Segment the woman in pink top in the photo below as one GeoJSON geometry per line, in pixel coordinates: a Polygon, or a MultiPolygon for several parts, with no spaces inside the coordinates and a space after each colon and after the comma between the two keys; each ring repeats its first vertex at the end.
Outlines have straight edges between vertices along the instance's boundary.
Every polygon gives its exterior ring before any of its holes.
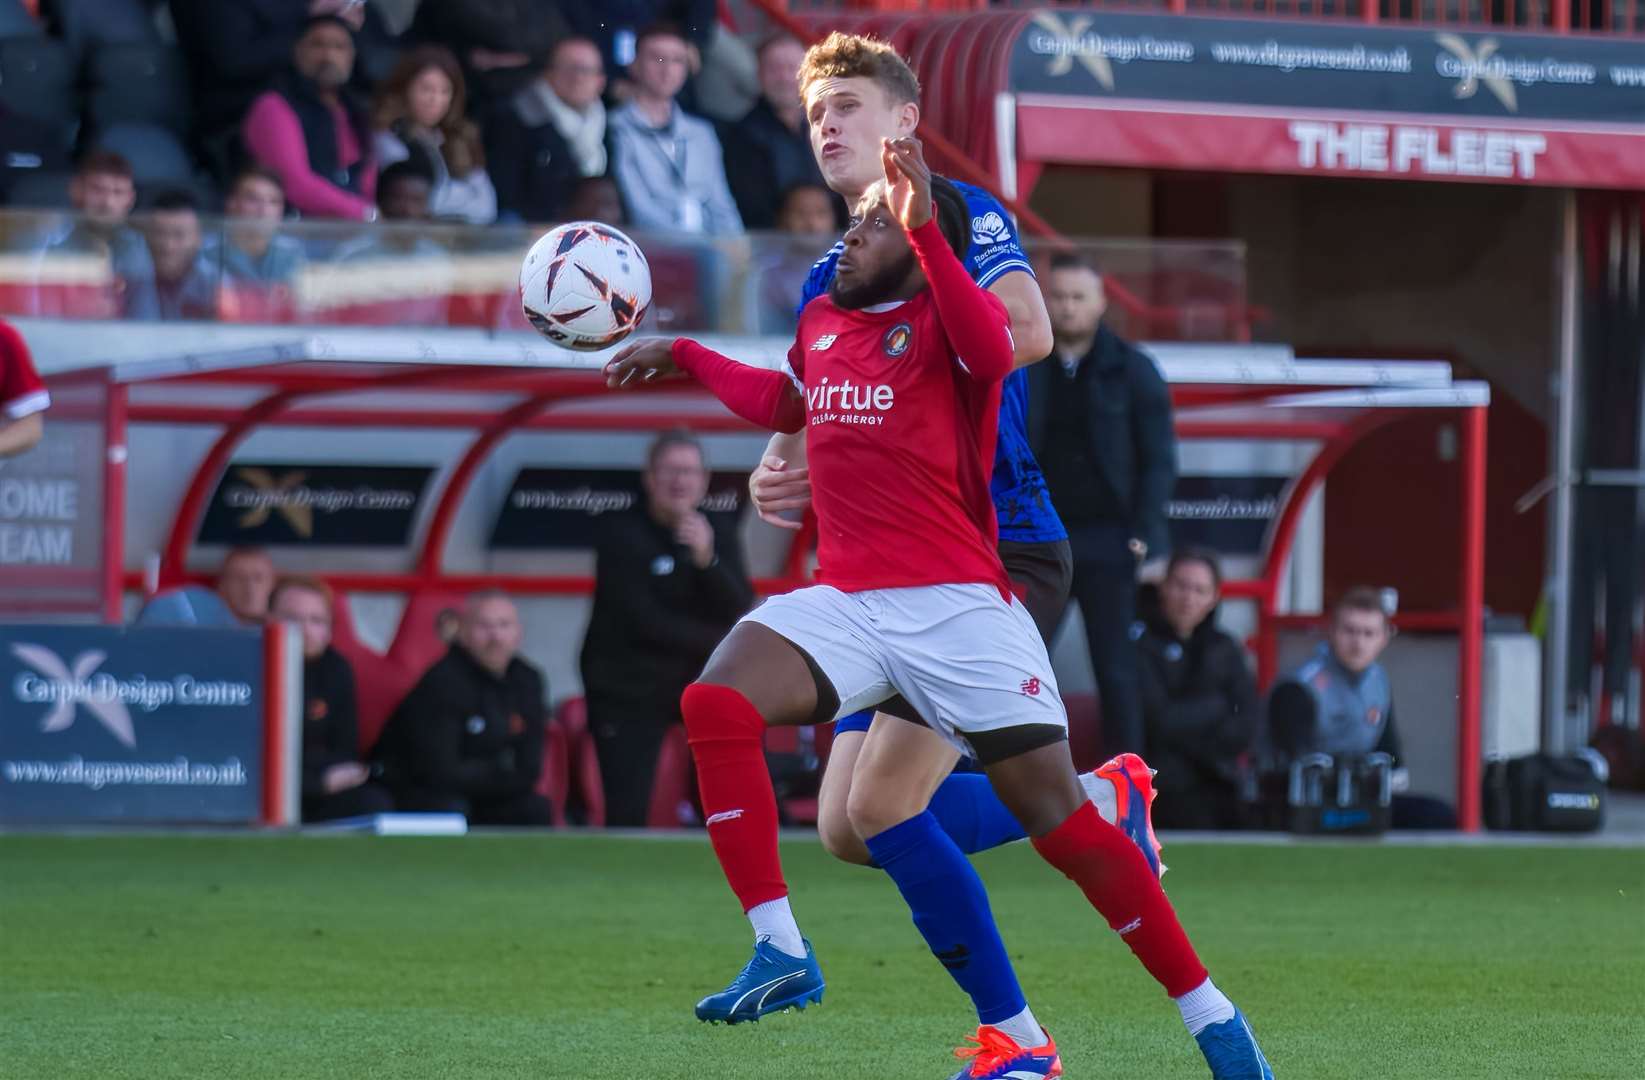
{"type": "Polygon", "coordinates": [[[366,114],[347,97],[344,89],[352,70],[355,54],[352,33],[347,24],[333,15],[312,17],[294,48],[294,70],[278,78],[272,88],[255,100],[242,125],[242,137],[253,159],[281,175],[289,203],[307,217],[375,221],[376,163],[372,160],[370,125],[366,114]]]}

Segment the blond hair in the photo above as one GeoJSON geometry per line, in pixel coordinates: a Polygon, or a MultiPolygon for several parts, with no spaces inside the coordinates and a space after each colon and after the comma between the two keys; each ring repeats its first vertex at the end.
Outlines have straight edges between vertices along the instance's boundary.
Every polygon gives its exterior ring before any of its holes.
{"type": "Polygon", "coordinates": [[[919,103],[920,88],[918,78],[900,54],[888,42],[870,37],[833,31],[827,38],[808,49],[797,75],[798,89],[803,100],[809,86],[816,81],[833,78],[867,78],[878,84],[891,104],[919,103]]]}

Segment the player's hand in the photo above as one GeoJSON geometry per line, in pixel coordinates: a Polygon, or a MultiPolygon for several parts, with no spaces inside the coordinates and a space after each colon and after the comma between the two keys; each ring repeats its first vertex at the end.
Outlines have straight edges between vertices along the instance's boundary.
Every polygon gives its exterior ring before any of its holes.
{"type": "Polygon", "coordinates": [[[882,139],[882,162],[888,186],[889,206],[899,222],[910,232],[932,219],[931,172],[923,157],[922,145],[917,138],[907,136],[895,139],[882,139]]]}
{"type": "Polygon", "coordinates": [[[675,532],[675,540],[689,550],[693,564],[699,569],[705,569],[714,561],[715,555],[713,530],[706,517],[701,512],[694,512],[684,517],[677,526],[675,532]]]}
{"type": "Polygon", "coordinates": [[[366,766],[358,762],[344,762],[328,767],[322,777],[322,786],[327,794],[333,794],[359,786],[368,779],[369,771],[366,766]]]}
{"type": "Polygon", "coordinates": [[[624,346],[603,368],[609,389],[637,388],[641,384],[681,374],[675,365],[672,356],[672,339],[652,338],[624,346]]]}
{"type": "Polygon", "coordinates": [[[803,511],[811,504],[811,488],[808,468],[789,469],[784,459],[767,454],[749,478],[750,494],[758,516],[769,524],[788,530],[800,530],[802,522],[783,516],[786,511],[803,511]]]}

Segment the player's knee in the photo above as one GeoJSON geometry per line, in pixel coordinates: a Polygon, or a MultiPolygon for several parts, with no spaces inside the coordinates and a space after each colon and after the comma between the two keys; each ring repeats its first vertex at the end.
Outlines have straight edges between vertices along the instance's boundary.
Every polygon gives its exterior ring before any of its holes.
{"type": "Polygon", "coordinates": [[[915,804],[911,796],[903,792],[875,785],[855,784],[847,798],[846,815],[852,829],[857,837],[867,839],[904,822],[922,811],[924,806],[915,804]]]}
{"type": "Polygon", "coordinates": [[[865,844],[851,823],[845,807],[826,803],[822,805],[818,823],[819,837],[826,851],[835,858],[851,864],[867,865],[871,859],[865,844]]]}
{"type": "Polygon", "coordinates": [[[765,724],[759,711],[741,691],[732,687],[699,680],[687,686],[681,697],[681,712],[690,740],[694,742],[704,739],[762,737],[765,724]]]}

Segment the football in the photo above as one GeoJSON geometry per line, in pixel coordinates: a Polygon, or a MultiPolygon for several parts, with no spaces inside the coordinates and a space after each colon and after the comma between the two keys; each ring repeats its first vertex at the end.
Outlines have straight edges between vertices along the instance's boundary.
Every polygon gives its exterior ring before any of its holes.
{"type": "Polygon", "coordinates": [[[649,306],[652,293],[651,275],[644,254],[624,232],[599,222],[585,221],[561,225],[538,239],[527,254],[520,273],[521,302],[525,317],[538,332],[554,343],[577,351],[597,351],[610,347],[629,335],[641,322],[649,306]]]}

